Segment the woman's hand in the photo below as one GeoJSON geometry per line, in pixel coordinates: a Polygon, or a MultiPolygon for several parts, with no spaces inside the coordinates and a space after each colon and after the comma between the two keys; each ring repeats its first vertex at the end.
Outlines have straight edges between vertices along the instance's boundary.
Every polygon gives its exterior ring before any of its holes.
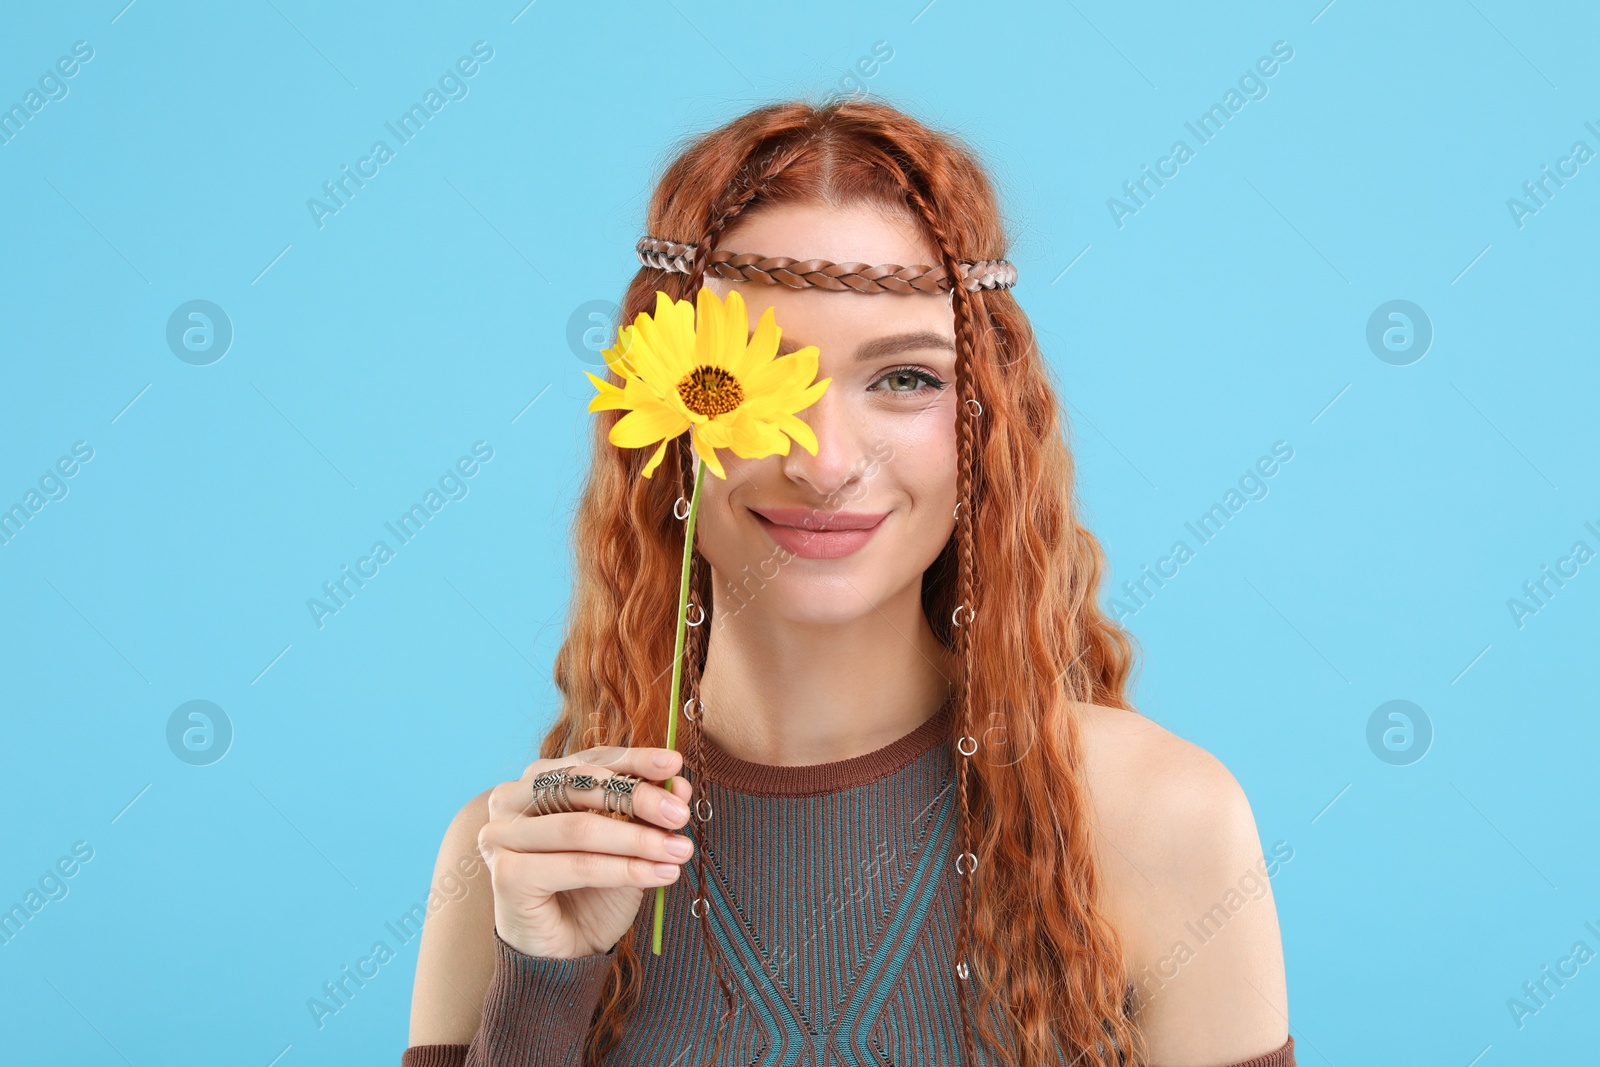
{"type": "Polygon", "coordinates": [[[693,786],[680,775],[682,753],[667,748],[610,746],[531,763],[519,779],[495,786],[488,800],[489,819],[478,835],[478,846],[491,872],[496,932],[508,944],[526,955],[565,958],[608,952],[631,926],[646,889],[675,882],[693,847],[688,837],[671,832],[687,822],[693,786]],[[605,817],[603,789],[566,790],[577,811],[534,814],[532,778],[560,767],[572,767],[567,777],[587,773],[603,781],[614,773],[628,773],[643,779],[633,789],[633,819],[605,817]],[[657,783],[673,776],[671,794],[657,783]]]}

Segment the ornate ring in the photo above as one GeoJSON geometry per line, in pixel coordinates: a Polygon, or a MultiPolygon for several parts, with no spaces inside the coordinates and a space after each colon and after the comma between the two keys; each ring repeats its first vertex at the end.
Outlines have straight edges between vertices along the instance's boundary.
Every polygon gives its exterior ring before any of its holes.
{"type": "MultiPolygon", "coordinates": [[[[575,804],[568,795],[568,789],[586,791],[596,788],[599,784],[599,780],[591,774],[583,773],[563,778],[561,785],[562,810],[573,811],[579,810],[579,805],[575,804]]],[[[569,771],[576,768],[567,766],[563,771],[569,771]]]]}
{"type": "Polygon", "coordinates": [[[603,786],[606,812],[610,817],[621,820],[630,820],[633,816],[633,798],[636,785],[642,780],[637,777],[627,774],[613,774],[604,781],[603,786]]]}
{"type": "Polygon", "coordinates": [[[558,768],[538,774],[532,779],[533,807],[535,813],[540,815],[555,813],[564,810],[565,799],[560,790],[566,768],[558,768]]]}

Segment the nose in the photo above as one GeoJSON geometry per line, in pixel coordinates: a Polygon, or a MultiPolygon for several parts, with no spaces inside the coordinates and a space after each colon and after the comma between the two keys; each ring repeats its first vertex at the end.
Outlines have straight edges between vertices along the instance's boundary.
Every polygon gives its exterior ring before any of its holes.
{"type": "Polygon", "coordinates": [[[865,458],[864,429],[840,390],[831,386],[816,403],[796,414],[815,433],[818,445],[815,457],[800,445],[792,442],[787,456],[782,458],[782,468],[786,477],[809,488],[818,498],[832,497],[860,477],[865,458]]]}

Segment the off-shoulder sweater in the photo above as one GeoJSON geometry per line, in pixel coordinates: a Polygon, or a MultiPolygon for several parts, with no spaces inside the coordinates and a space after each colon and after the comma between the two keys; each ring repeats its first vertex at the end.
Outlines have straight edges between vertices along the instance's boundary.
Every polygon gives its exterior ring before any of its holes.
{"type": "MultiPolygon", "coordinates": [[[[703,832],[692,818],[684,830],[704,852],[711,927],[735,994],[735,1013],[726,1026],[718,1059],[721,1064],[902,1067],[961,1064],[955,940],[958,918],[956,780],[950,729],[954,705],[948,702],[932,718],[886,746],[853,758],[816,765],[766,765],[739,759],[705,739],[704,768],[695,795],[711,803],[711,818],[703,832]]],[[[530,957],[493,934],[497,954],[479,1028],[470,1044],[411,1045],[402,1053],[401,1067],[579,1067],[586,1035],[617,950],[573,958],[530,957]]],[[[701,893],[692,859],[666,893],[662,954],[649,951],[654,890],[647,892],[630,936],[641,965],[641,995],[604,1067],[693,1067],[707,1056],[725,1003],[690,904],[701,893]]],[[[1225,1067],[1296,1067],[1291,1035],[1281,1047],[1225,1067]]]]}

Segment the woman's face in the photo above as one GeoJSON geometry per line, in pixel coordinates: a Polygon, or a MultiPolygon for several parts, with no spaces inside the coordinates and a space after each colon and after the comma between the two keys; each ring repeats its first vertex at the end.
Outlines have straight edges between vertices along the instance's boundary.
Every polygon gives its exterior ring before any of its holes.
{"type": "MultiPolygon", "coordinates": [[[[956,500],[954,321],[950,294],[855,293],[709,278],[705,283],[722,298],[737,288],[745,300],[752,332],[765,308],[772,307],[781,332],[780,355],[811,344],[819,350],[818,379],[833,379],[819,401],[797,414],[818,437],[817,455],[792,442],[788,455],[746,460],[725,449],[719,453],[728,477],[704,476],[696,534],[701,552],[716,572],[714,612],[720,625],[747,610],[795,622],[838,623],[873,614],[891,600],[907,594],[919,605],[922,574],[937,557],[953,531],[956,500]],[[865,526],[872,529],[828,533],[830,527],[865,526]]],[[[783,206],[762,210],[726,232],[719,246],[764,255],[870,264],[937,264],[937,255],[911,226],[866,207],[783,206]]]]}

